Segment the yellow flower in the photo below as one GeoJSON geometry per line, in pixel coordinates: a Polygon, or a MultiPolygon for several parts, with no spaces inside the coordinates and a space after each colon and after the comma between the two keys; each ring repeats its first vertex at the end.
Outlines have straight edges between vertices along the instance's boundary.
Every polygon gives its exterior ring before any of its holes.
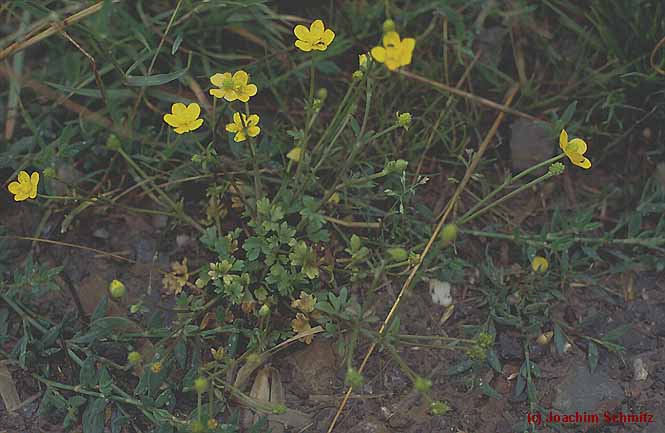
{"type": "MultiPolygon", "coordinates": [[[[292,320],[291,324],[293,331],[297,334],[312,330],[310,325],[309,320],[303,313],[297,313],[296,318],[292,320]]],[[[307,344],[311,344],[313,338],[312,334],[307,336],[299,340],[307,344]]]]}
{"type": "Polygon", "coordinates": [[[34,172],[30,175],[25,171],[21,171],[18,175],[18,181],[14,181],[9,184],[8,187],[9,192],[15,195],[14,200],[17,201],[23,201],[29,198],[32,199],[36,198],[38,185],[40,177],[39,172],[34,172]]]}
{"type": "Polygon", "coordinates": [[[156,374],[160,373],[162,369],[162,363],[158,361],[151,364],[150,368],[153,373],[156,374]]]}
{"type": "Polygon", "coordinates": [[[302,148],[300,147],[294,147],[286,154],[287,158],[293,161],[298,162],[301,160],[302,154],[302,148]]]}
{"type": "Polygon", "coordinates": [[[325,29],[323,21],[319,19],[314,21],[310,26],[309,29],[303,25],[297,25],[294,29],[294,34],[299,39],[295,41],[295,46],[304,52],[308,52],[312,50],[325,51],[332,42],[336,34],[330,29],[325,29]]]}
{"type": "Polygon", "coordinates": [[[402,66],[409,65],[412,59],[412,54],[415,47],[415,39],[411,38],[406,38],[402,40],[397,32],[392,31],[387,33],[383,37],[383,47],[379,46],[372,48],[371,53],[372,57],[379,63],[385,63],[389,70],[394,70],[402,66]]]}
{"type": "Polygon", "coordinates": [[[228,72],[222,74],[217,73],[210,77],[211,83],[218,88],[210,89],[209,93],[217,98],[223,98],[230,102],[237,100],[242,102],[246,102],[257,93],[257,86],[253,84],[248,84],[249,76],[245,71],[241,70],[236,72],[232,75],[228,72]]]}
{"type": "Polygon", "coordinates": [[[177,134],[181,134],[198,129],[203,123],[203,119],[199,119],[200,111],[200,106],[196,103],[192,103],[186,106],[182,103],[176,103],[172,105],[172,113],[165,114],[163,118],[166,123],[173,127],[177,134]]]}
{"type": "Polygon", "coordinates": [[[532,261],[531,266],[533,271],[538,273],[542,273],[546,272],[549,266],[547,259],[541,256],[535,256],[532,261]]]}
{"type": "Polygon", "coordinates": [[[585,141],[579,138],[575,138],[569,141],[568,140],[568,135],[564,129],[561,132],[559,141],[560,147],[573,164],[585,169],[589,169],[591,166],[590,160],[583,156],[587,149],[587,145],[585,141]]]}
{"type": "Polygon", "coordinates": [[[367,69],[368,57],[366,54],[361,54],[357,57],[359,57],[359,69],[364,71],[365,70],[367,69]]]}
{"type": "Polygon", "coordinates": [[[335,204],[339,204],[340,202],[340,196],[338,192],[334,192],[330,197],[328,200],[328,202],[335,204]]]}
{"type": "Polygon", "coordinates": [[[226,131],[236,133],[233,141],[240,142],[246,140],[247,136],[254,137],[260,133],[260,128],[257,126],[259,122],[259,116],[255,114],[250,114],[249,116],[236,112],[233,116],[233,123],[226,124],[226,131]]]}

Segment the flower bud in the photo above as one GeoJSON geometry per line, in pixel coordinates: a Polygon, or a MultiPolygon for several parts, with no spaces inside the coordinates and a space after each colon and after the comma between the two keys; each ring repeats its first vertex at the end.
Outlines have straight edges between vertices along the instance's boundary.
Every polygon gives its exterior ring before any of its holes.
{"type": "Polygon", "coordinates": [[[449,411],[449,406],[445,403],[441,401],[432,401],[430,404],[430,413],[435,416],[438,416],[443,415],[449,411]]]}
{"type": "Polygon", "coordinates": [[[550,342],[552,338],[554,333],[551,331],[544,333],[537,337],[536,341],[539,345],[544,346],[546,346],[550,342]]]}
{"type": "Polygon", "coordinates": [[[412,120],[412,118],[411,114],[407,112],[403,113],[396,112],[397,122],[397,124],[401,127],[402,127],[406,130],[408,130],[412,120]]]}
{"type": "Polygon", "coordinates": [[[261,317],[265,317],[269,316],[271,312],[270,308],[267,304],[263,304],[259,310],[258,315],[261,317]]]}
{"type": "Polygon", "coordinates": [[[136,365],[140,363],[142,360],[142,356],[139,352],[135,351],[133,351],[128,354],[128,363],[132,365],[136,365]]]}
{"type": "Polygon", "coordinates": [[[295,162],[299,162],[301,160],[302,154],[302,148],[300,147],[294,147],[286,154],[287,158],[295,162]]]}
{"type": "Polygon", "coordinates": [[[107,139],[106,143],[106,147],[111,150],[120,150],[122,147],[121,143],[118,137],[114,134],[110,134],[107,139]]]}
{"type": "Polygon", "coordinates": [[[531,266],[533,271],[537,273],[545,273],[549,267],[549,263],[546,258],[545,258],[541,256],[535,256],[532,261],[531,266]]]}
{"type": "Polygon", "coordinates": [[[218,427],[218,423],[217,420],[211,418],[211,419],[208,420],[207,425],[208,429],[210,430],[214,430],[218,427]]]}
{"type": "Polygon", "coordinates": [[[357,370],[353,368],[348,368],[346,374],[345,383],[353,389],[357,389],[363,385],[364,379],[361,373],[357,370]]]}
{"type": "Polygon", "coordinates": [[[115,279],[111,281],[108,288],[109,292],[112,299],[117,300],[121,299],[125,295],[126,291],[126,286],[120,281],[115,279]]]}
{"type": "Polygon", "coordinates": [[[205,431],[205,427],[203,423],[200,421],[196,420],[191,422],[190,427],[191,433],[202,433],[205,431]]]}
{"type": "Polygon", "coordinates": [[[200,377],[195,379],[194,384],[194,388],[197,393],[200,394],[204,393],[207,390],[208,386],[208,381],[205,377],[200,377]]]}
{"type": "Polygon", "coordinates": [[[158,361],[151,364],[150,368],[153,373],[156,374],[160,373],[162,369],[162,363],[158,361]]]}
{"type": "Polygon", "coordinates": [[[362,71],[358,70],[357,70],[353,72],[352,77],[355,80],[360,80],[362,79],[364,75],[362,71]]]}
{"type": "Polygon", "coordinates": [[[328,92],[326,88],[320,88],[317,90],[316,97],[322,101],[323,101],[327,98],[328,94],[328,92]]]}
{"type": "Polygon", "coordinates": [[[392,19],[388,19],[384,21],[383,26],[383,34],[395,31],[395,23],[392,19]]]}
{"type": "Polygon", "coordinates": [[[458,233],[458,229],[457,225],[453,224],[446,224],[441,231],[440,236],[443,241],[445,245],[447,245],[455,241],[458,233]]]}
{"type": "Polygon", "coordinates": [[[360,71],[366,71],[368,66],[368,58],[367,54],[361,54],[358,56],[359,62],[359,67],[360,71]]]}
{"type": "Polygon", "coordinates": [[[287,409],[288,408],[284,405],[282,404],[278,404],[274,406],[272,410],[272,413],[276,415],[280,415],[286,413],[287,409]]]}
{"type": "Polygon", "coordinates": [[[432,381],[426,378],[425,378],[418,376],[415,379],[414,383],[414,387],[418,392],[422,393],[426,393],[431,389],[432,385],[432,381]]]}
{"type": "Polygon", "coordinates": [[[399,247],[395,247],[393,248],[389,248],[387,249],[387,253],[390,258],[391,259],[396,262],[399,262],[407,260],[408,256],[408,251],[403,248],[399,247]]]}

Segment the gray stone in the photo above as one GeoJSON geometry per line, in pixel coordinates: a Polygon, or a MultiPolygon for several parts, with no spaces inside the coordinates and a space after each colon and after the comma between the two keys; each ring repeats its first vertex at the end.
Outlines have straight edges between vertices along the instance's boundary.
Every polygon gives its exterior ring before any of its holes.
{"type": "Polygon", "coordinates": [[[585,412],[594,412],[604,401],[615,400],[621,401],[624,397],[624,392],[620,384],[609,376],[606,365],[599,365],[595,372],[591,374],[587,365],[579,363],[572,366],[563,380],[560,384],[556,386],[556,397],[553,403],[553,408],[564,413],[585,412]]]}
{"type": "MultiPolygon", "coordinates": [[[[536,122],[524,119],[520,119],[511,124],[511,136],[510,143],[512,166],[513,170],[518,171],[524,170],[532,166],[553,156],[554,142],[553,137],[551,137],[549,129],[541,122],[536,122]]],[[[538,171],[534,172],[535,175],[543,175],[548,167],[544,167],[538,171]]]]}

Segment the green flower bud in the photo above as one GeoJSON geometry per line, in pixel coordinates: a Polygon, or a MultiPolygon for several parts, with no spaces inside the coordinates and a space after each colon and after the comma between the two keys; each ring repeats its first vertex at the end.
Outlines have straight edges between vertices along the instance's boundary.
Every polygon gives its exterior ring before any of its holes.
{"type": "Polygon", "coordinates": [[[132,365],[136,365],[140,363],[142,360],[142,356],[139,352],[135,351],[133,351],[128,354],[128,363],[132,365]]]}
{"type": "Polygon", "coordinates": [[[106,147],[111,150],[120,150],[122,147],[121,143],[118,137],[114,134],[110,134],[107,139],[106,143],[106,147]]]}
{"type": "Polygon", "coordinates": [[[319,99],[323,101],[327,98],[328,94],[328,92],[326,88],[320,88],[317,90],[316,97],[319,99]]]}
{"type": "Polygon", "coordinates": [[[261,317],[265,317],[269,316],[271,311],[269,306],[267,304],[263,304],[259,310],[258,315],[261,317]]]}
{"type": "Polygon", "coordinates": [[[190,422],[190,427],[191,433],[201,433],[205,432],[205,427],[203,423],[197,420],[190,422]]]}
{"type": "Polygon", "coordinates": [[[563,173],[565,169],[565,165],[561,162],[557,162],[552,164],[549,168],[549,174],[554,175],[559,175],[563,173]]]}
{"type": "Polygon", "coordinates": [[[418,392],[422,393],[426,393],[431,389],[432,385],[432,381],[426,378],[425,378],[418,376],[415,379],[414,383],[414,387],[418,392]]]}
{"type": "Polygon", "coordinates": [[[357,370],[353,368],[348,368],[346,374],[345,383],[353,389],[357,389],[363,385],[364,379],[361,373],[357,370]]]}
{"type": "Polygon", "coordinates": [[[388,19],[384,21],[383,26],[383,33],[388,33],[394,31],[395,31],[395,23],[392,19],[388,19]]]}
{"type": "Polygon", "coordinates": [[[194,388],[197,393],[200,394],[204,393],[207,390],[208,386],[208,381],[205,377],[200,377],[195,379],[194,384],[194,388]]]}
{"type": "Polygon", "coordinates": [[[386,163],[383,170],[386,174],[389,174],[395,172],[401,173],[402,172],[407,169],[408,163],[408,162],[402,159],[398,159],[400,160],[386,162],[386,163]]]}
{"type": "Polygon", "coordinates": [[[441,231],[440,236],[444,243],[447,245],[455,241],[458,233],[458,227],[454,224],[446,224],[441,231]]]}
{"type": "Polygon", "coordinates": [[[284,405],[282,404],[278,404],[274,406],[272,410],[272,413],[276,415],[280,415],[286,413],[287,409],[288,408],[284,405]]]}
{"type": "Polygon", "coordinates": [[[117,300],[121,299],[126,293],[126,287],[121,281],[113,279],[110,284],[108,288],[111,298],[117,300]]]}
{"type": "Polygon", "coordinates": [[[352,77],[355,80],[360,80],[363,78],[364,74],[362,71],[358,70],[357,70],[353,72],[352,77]]]}
{"type": "Polygon", "coordinates": [[[430,413],[435,416],[439,416],[443,415],[449,411],[450,410],[449,406],[445,403],[441,401],[433,401],[430,403],[429,410],[430,408],[430,413]]]}
{"type": "Polygon", "coordinates": [[[411,114],[407,112],[403,113],[396,112],[397,122],[397,124],[401,127],[402,127],[406,130],[408,130],[412,120],[412,118],[411,114]]]}
{"type": "Polygon", "coordinates": [[[403,248],[399,247],[395,247],[393,248],[389,248],[387,249],[387,253],[390,258],[391,259],[396,262],[399,262],[407,260],[408,256],[408,251],[403,248]]]}

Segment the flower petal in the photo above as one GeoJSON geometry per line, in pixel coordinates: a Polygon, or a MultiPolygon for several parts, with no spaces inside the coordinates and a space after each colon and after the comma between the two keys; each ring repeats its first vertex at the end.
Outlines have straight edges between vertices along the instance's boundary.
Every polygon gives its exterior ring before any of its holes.
{"type": "Polygon", "coordinates": [[[248,73],[242,70],[238,70],[233,76],[233,80],[235,85],[238,86],[243,86],[247,84],[249,78],[248,73]]]}
{"type": "Polygon", "coordinates": [[[210,77],[210,81],[213,85],[218,87],[222,87],[224,82],[227,78],[230,78],[230,73],[226,72],[227,73],[217,73],[213,75],[210,77]]]}
{"type": "Polygon", "coordinates": [[[232,102],[238,99],[238,94],[236,90],[228,89],[225,94],[223,98],[229,102],[232,102]]]}
{"type": "Polygon", "coordinates": [[[294,33],[297,38],[301,40],[308,40],[309,34],[309,30],[306,26],[302,25],[298,24],[300,25],[296,25],[294,29],[294,33]]]}
{"type": "Polygon", "coordinates": [[[233,123],[230,123],[226,125],[225,128],[226,131],[234,133],[239,131],[241,129],[237,124],[233,123]]]}
{"type": "Polygon", "coordinates": [[[10,193],[15,195],[20,193],[21,189],[21,185],[19,182],[13,181],[8,185],[8,189],[10,193]]]}
{"type": "Polygon", "coordinates": [[[591,166],[591,161],[582,155],[580,154],[574,154],[570,153],[572,154],[568,154],[569,158],[573,164],[580,167],[585,169],[589,169],[591,166]]]}
{"type": "Polygon", "coordinates": [[[18,182],[21,184],[25,184],[30,182],[30,178],[29,174],[25,171],[20,171],[18,175],[18,182]]]}
{"type": "Polygon", "coordinates": [[[559,140],[560,148],[565,151],[566,147],[568,143],[568,135],[564,128],[562,129],[559,140]]]}
{"type": "Polygon", "coordinates": [[[241,130],[242,131],[238,131],[234,137],[234,141],[237,142],[245,141],[246,140],[246,136],[245,133],[241,130]]]}
{"type": "Polygon", "coordinates": [[[233,115],[233,122],[237,125],[242,127],[243,123],[239,112],[235,112],[233,115]]]}
{"type": "Polygon", "coordinates": [[[179,120],[178,116],[177,116],[173,114],[166,114],[163,116],[163,120],[169,125],[173,127],[178,127],[181,123],[179,120]]]}
{"type": "Polygon", "coordinates": [[[325,29],[323,21],[319,19],[316,20],[311,23],[310,28],[310,38],[313,39],[320,39],[323,34],[325,29]]]}
{"type": "Polygon", "coordinates": [[[251,114],[247,119],[247,125],[250,126],[254,126],[258,124],[260,119],[258,115],[256,114],[251,114]]]}
{"type": "Polygon", "coordinates": [[[295,46],[301,50],[305,52],[308,52],[312,50],[312,44],[309,42],[300,40],[296,40],[295,42],[295,46]]]}
{"type": "Polygon", "coordinates": [[[415,46],[415,42],[416,42],[414,38],[406,38],[402,41],[401,48],[401,52],[400,61],[402,66],[411,64],[412,59],[412,54],[414,50],[415,46]]]}
{"type": "Polygon", "coordinates": [[[372,48],[370,54],[371,52],[372,57],[378,62],[382,63],[385,61],[386,57],[386,49],[383,47],[374,47],[375,48],[372,48]]]}
{"type": "Polygon", "coordinates": [[[37,194],[38,185],[40,178],[40,176],[38,172],[34,172],[31,174],[30,181],[30,186],[31,186],[30,190],[29,197],[33,199],[36,198],[37,194]]]}
{"type": "Polygon", "coordinates": [[[175,128],[174,131],[178,134],[183,134],[189,131],[188,127],[185,125],[175,128]]]}
{"type": "Polygon", "coordinates": [[[203,123],[204,122],[203,119],[197,119],[189,125],[189,130],[192,131],[193,131],[199,128],[203,123]]]}
{"type": "Polygon", "coordinates": [[[224,98],[226,91],[222,89],[214,88],[216,89],[210,89],[209,92],[211,95],[219,99],[224,98]]]}
{"type": "Polygon", "coordinates": [[[177,116],[179,116],[185,113],[186,113],[187,107],[182,103],[176,103],[172,105],[172,113],[177,116]]]}
{"type": "Polygon", "coordinates": [[[326,45],[327,46],[331,44],[335,37],[335,33],[330,29],[326,29],[323,34],[321,38],[322,40],[326,45]]]}
{"type": "Polygon", "coordinates": [[[579,138],[575,138],[575,139],[570,140],[567,147],[570,151],[580,155],[584,154],[587,150],[587,145],[585,141],[579,138]]]}
{"type": "Polygon", "coordinates": [[[250,137],[254,137],[260,134],[260,127],[256,126],[251,126],[247,128],[247,133],[250,137]]]}
{"type": "Polygon", "coordinates": [[[192,103],[187,106],[186,111],[187,120],[194,121],[192,120],[198,119],[199,116],[201,111],[200,107],[198,103],[192,103]]]}
{"type": "Polygon", "coordinates": [[[401,66],[400,60],[398,58],[392,57],[387,57],[385,62],[386,68],[387,66],[390,71],[395,70],[401,66]]]}
{"type": "Polygon", "coordinates": [[[394,31],[393,31],[386,33],[383,37],[383,43],[384,47],[388,48],[389,47],[399,46],[400,44],[400,37],[398,33],[394,31]]]}
{"type": "Polygon", "coordinates": [[[244,89],[245,93],[250,97],[256,95],[258,90],[257,86],[253,84],[248,84],[244,89]]]}

